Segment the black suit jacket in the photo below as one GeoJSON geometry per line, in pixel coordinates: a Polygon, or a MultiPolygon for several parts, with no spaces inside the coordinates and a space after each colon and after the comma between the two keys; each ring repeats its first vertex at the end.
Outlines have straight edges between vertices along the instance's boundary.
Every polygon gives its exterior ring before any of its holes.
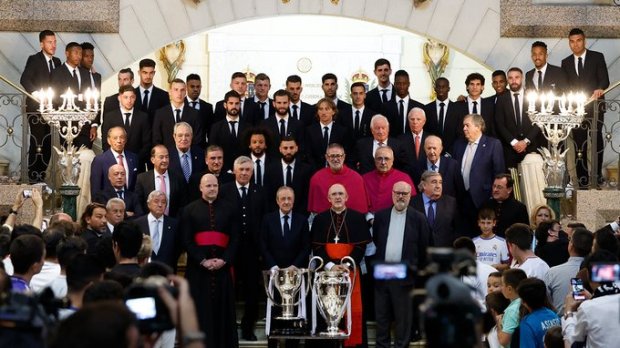
{"type": "MultiPolygon", "coordinates": [[[[297,158],[295,161],[292,172],[292,183],[290,186],[295,193],[295,201],[293,209],[297,213],[307,214],[309,182],[314,172],[312,167],[308,164],[303,162],[297,158]]],[[[269,171],[272,174],[264,178],[265,190],[270,209],[271,210],[277,209],[276,200],[276,194],[278,189],[282,186],[284,186],[284,173],[281,159],[271,164],[269,171]]]]}
{"type": "Polygon", "coordinates": [[[607,67],[604,56],[602,53],[595,51],[588,50],[587,49],[583,68],[583,72],[581,76],[578,75],[575,69],[574,56],[570,55],[562,60],[561,67],[566,74],[568,85],[568,90],[575,91],[583,91],[588,98],[595,89],[606,89],[609,85],[609,77],[607,67]]]}
{"type": "MultiPolygon", "coordinates": [[[[272,149],[267,149],[273,154],[278,153],[278,148],[281,140],[280,131],[280,126],[279,119],[276,115],[272,115],[267,119],[265,119],[259,122],[261,126],[269,130],[271,138],[272,149]]],[[[291,136],[295,138],[298,142],[302,140],[303,129],[304,127],[302,123],[298,120],[293,118],[289,115],[287,125],[285,130],[286,132],[286,136],[291,136]]]]}
{"type": "MultiPolygon", "coordinates": [[[[442,195],[436,202],[436,207],[434,225],[429,227],[432,238],[432,245],[436,247],[446,247],[451,248],[454,241],[457,237],[456,231],[458,219],[458,212],[456,200],[453,196],[442,195]]],[[[428,220],[426,216],[426,212],[423,200],[423,194],[419,194],[411,199],[411,205],[418,211],[423,214],[428,226],[428,220]]]]}
{"type": "MultiPolygon", "coordinates": [[[[304,141],[301,143],[302,147],[301,149],[305,154],[308,161],[315,169],[319,169],[325,167],[325,160],[326,148],[323,139],[323,126],[318,122],[306,127],[304,134],[304,141]]],[[[337,143],[343,146],[346,154],[351,154],[352,140],[351,134],[348,129],[335,122],[332,122],[331,131],[329,135],[329,144],[337,143]]],[[[347,164],[352,163],[351,155],[347,159],[347,164]]]]}
{"type": "Polygon", "coordinates": [[[437,105],[435,101],[425,105],[424,109],[426,114],[426,122],[424,128],[424,130],[432,134],[439,136],[442,140],[444,152],[451,154],[454,141],[463,135],[463,121],[462,114],[459,110],[458,104],[447,99],[444,111],[444,120],[443,131],[439,125],[439,117],[437,109],[437,105]]]}
{"type": "MultiPolygon", "coordinates": [[[[368,92],[366,98],[365,103],[366,107],[368,107],[373,110],[379,110],[379,111],[383,110],[383,104],[379,85],[368,92]]],[[[395,90],[392,84],[392,90],[391,97],[388,102],[394,101],[395,97],[395,90]]]]}
{"type": "Polygon", "coordinates": [[[149,94],[148,107],[146,110],[143,110],[142,103],[143,96],[140,91],[140,87],[135,87],[136,101],[134,105],[134,109],[145,111],[148,115],[149,124],[152,126],[153,124],[154,116],[156,111],[166,105],[170,105],[169,93],[160,88],[153,86],[152,92],[149,94]]]}
{"type": "Polygon", "coordinates": [[[424,109],[424,105],[417,101],[413,99],[409,95],[409,101],[404,116],[405,119],[402,119],[399,114],[399,104],[394,97],[393,100],[383,104],[382,114],[387,117],[390,125],[390,136],[396,137],[409,131],[407,116],[410,110],[417,107],[424,109]]]}
{"type": "MultiPolygon", "coordinates": [[[[318,122],[316,115],[316,108],[312,105],[301,101],[300,106],[301,104],[301,110],[297,109],[299,120],[305,127],[318,122]]],[[[289,107],[289,115],[292,116],[294,115],[293,110],[293,106],[292,101],[289,107]]]]}
{"type": "MultiPolygon", "coordinates": [[[[195,109],[198,115],[198,122],[202,131],[202,137],[198,143],[202,148],[206,148],[207,141],[207,137],[215,120],[213,105],[201,99],[198,99],[198,105],[199,109],[195,109]]],[[[185,104],[191,107],[190,101],[185,97],[185,104]]]]}
{"type": "MultiPolygon", "coordinates": [[[[563,92],[565,92],[567,88],[567,80],[565,71],[560,67],[549,64],[548,63],[540,91],[546,93],[552,90],[556,96],[561,96],[563,92]]],[[[527,91],[532,90],[536,90],[536,85],[538,77],[537,69],[532,69],[526,73],[525,80],[525,88],[527,91]]]]}
{"type": "MultiPolygon", "coordinates": [[[[426,257],[427,254],[426,249],[430,246],[432,241],[428,225],[426,221],[425,216],[411,207],[407,207],[405,227],[402,250],[402,261],[413,267],[420,269],[424,268],[427,262],[426,257]]],[[[373,225],[373,239],[377,249],[375,256],[376,262],[384,262],[387,246],[387,242],[391,217],[392,207],[380,211],[375,214],[373,225]]],[[[407,284],[413,284],[413,277],[408,273],[406,281],[407,284]]]]}
{"type": "MultiPolygon", "coordinates": [[[[350,168],[357,168],[357,171],[361,174],[367,173],[376,169],[374,160],[373,145],[374,138],[371,137],[358,140],[356,144],[355,166],[350,168]]],[[[387,145],[391,147],[394,153],[394,168],[404,171],[407,171],[407,162],[408,160],[402,143],[398,139],[389,137],[387,140],[387,145]]]]}
{"type": "Polygon", "coordinates": [[[456,198],[461,196],[464,192],[463,180],[462,177],[460,167],[458,162],[452,158],[448,157],[441,157],[439,167],[439,172],[442,176],[443,186],[442,195],[449,195],[456,198]]]}
{"type": "Polygon", "coordinates": [[[427,158],[424,149],[424,143],[426,139],[430,135],[427,131],[423,131],[420,145],[419,156],[416,156],[415,151],[415,139],[412,132],[408,131],[408,132],[399,136],[398,140],[401,144],[407,165],[404,169],[408,172],[416,185],[419,183],[419,176],[416,174],[423,172],[426,166],[427,158]]]}
{"type": "MultiPolygon", "coordinates": [[[[110,167],[118,163],[118,159],[114,157],[114,155],[109,149],[94,158],[91,164],[90,182],[91,196],[94,196],[98,191],[112,187],[108,178],[108,172],[110,167]]],[[[126,169],[126,184],[130,191],[134,191],[138,172],[138,159],[137,155],[129,151],[124,151],[125,159],[128,166],[126,169]]]]}
{"type": "Polygon", "coordinates": [[[541,132],[539,127],[532,124],[527,113],[527,102],[521,92],[518,98],[523,99],[521,114],[521,128],[517,127],[516,117],[514,107],[512,92],[507,92],[498,97],[495,116],[496,124],[496,132],[503,146],[506,165],[509,168],[517,166],[523,159],[527,153],[535,152],[540,145],[541,132]],[[510,144],[513,139],[522,140],[527,138],[530,142],[525,153],[517,153],[510,144]]]}
{"type": "MultiPolygon", "coordinates": [[[[191,170],[190,179],[192,174],[202,172],[206,167],[205,158],[205,154],[201,147],[194,145],[193,144],[190,148],[191,157],[190,155],[191,166],[191,170]]],[[[168,148],[169,154],[169,170],[175,171],[183,176],[183,171],[180,158],[179,159],[178,151],[175,146],[168,148]]]]}
{"type": "MultiPolygon", "coordinates": [[[[169,216],[176,217],[179,209],[185,205],[187,201],[187,191],[186,193],[187,186],[185,181],[181,174],[178,174],[172,171],[168,170],[167,173],[170,183],[170,192],[168,193],[169,199],[168,204],[169,216]]],[[[155,177],[154,170],[150,170],[139,174],[137,180],[135,191],[143,207],[143,211],[149,211],[147,204],[148,195],[155,190],[155,177]]]]}
{"type": "MultiPolygon", "coordinates": [[[[118,93],[114,93],[116,94],[109,96],[105,98],[103,106],[104,117],[109,112],[111,112],[115,110],[119,110],[120,106],[120,104],[118,100],[118,93]]],[[[102,132],[102,136],[104,136],[103,134],[102,132]]]]}
{"type": "Polygon", "coordinates": [[[309,229],[306,216],[293,212],[289,213],[289,220],[290,232],[284,236],[280,216],[280,210],[266,214],[263,218],[259,241],[265,269],[269,269],[274,266],[285,268],[292,265],[301,268],[306,267],[309,258],[311,241],[309,229]]]}
{"type": "MultiPolygon", "coordinates": [[[[137,196],[133,191],[124,190],[123,195],[123,200],[125,203],[125,212],[134,212],[133,217],[138,217],[143,215],[144,213],[142,205],[137,196]]],[[[117,198],[117,194],[115,189],[110,187],[98,192],[93,196],[92,201],[95,202],[100,203],[105,205],[109,199],[113,198],[117,198]]]]}
{"type": "Polygon", "coordinates": [[[237,221],[239,222],[240,228],[241,238],[251,238],[251,242],[258,243],[259,239],[259,233],[262,220],[265,213],[265,197],[262,188],[258,187],[250,181],[249,187],[247,194],[249,201],[249,208],[244,213],[242,209],[241,197],[235,181],[222,185],[220,189],[219,196],[224,201],[236,210],[237,221]],[[246,220],[248,221],[248,224],[244,226],[242,222],[242,214],[247,214],[246,220]]]}
{"type": "MultiPolygon", "coordinates": [[[[41,50],[35,54],[28,57],[25,67],[20,79],[21,84],[27,92],[32,93],[41,89],[47,89],[51,84],[51,73],[49,70],[49,65],[43,52],[41,50]]],[[[39,103],[30,98],[26,98],[27,112],[35,112],[39,107],[39,103]]],[[[55,68],[61,67],[62,63],[60,59],[56,57],[51,57],[55,68]]]]}
{"type": "MultiPolygon", "coordinates": [[[[478,112],[483,118],[485,122],[485,129],[484,134],[495,137],[495,124],[494,117],[495,107],[494,98],[480,98],[481,102],[478,106],[478,112]]],[[[467,99],[462,101],[454,103],[458,108],[458,114],[461,121],[461,129],[462,127],[462,121],[466,115],[470,114],[468,103],[467,99]]]]}
{"type": "MultiPolygon", "coordinates": [[[[149,160],[152,141],[152,128],[148,121],[148,115],[134,107],[133,113],[130,119],[131,122],[129,128],[125,128],[127,135],[126,149],[138,155],[140,165],[138,167],[140,172],[144,171],[144,165],[149,160]]],[[[122,114],[117,101],[117,108],[111,111],[106,111],[103,118],[102,131],[102,146],[105,152],[110,147],[107,141],[107,132],[114,127],[124,127],[124,121],[125,115],[122,114]]]]}
{"type": "MultiPolygon", "coordinates": [[[[212,173],[207,168],[200,172],[194,172],[191,176],[188,185],[188,202],[192,202],[197,199],[201,198],[201,194],[199,186],[201,178],[206,174],[212,173]]],[[[234,181],[235,177],[231,172],[225,172],[223,171],[217,176],[218,180],[218,184],[221,186],[226,183],[234,181]]]]}
{"type": "Polygon", "coordinates": [[[372,136],[370,129],[370,122],[373,116],[379,113],[365,106],[360,116],[360,120],[359,129],[355,131],[354,123],[355,117],[352,106],[348,107],[340,111],[336,122],[350,129],[354,138],[354,141],[367,137],[372,136]]]}
{"type": "MultiPolygon", "coordinates": [[[[162,236],[160,236],[160,247],[157,253],[153,251],[151,255],[151,261],[157,261],[162,262],[170,266],[175,271],[177,267],[177,261],[183,249],[182,246],[182,237],[180,232],[178,229],[178,220],[164,215],[163,220],[162,236]]],[[[136,219],[134,221],[140,228],[143,234],[151,235],[147,214],[136,219]]]]}
{"type": "Polygon", "coordinates": [[[236,129],[237,131],[237,138],[233,137],[230,130],[230,125],[226,119],[218,121],[212,126],[211,132],[209,135],[209,145],[217,145],[223,148],[224,156],[224,165],[222,170],[225,171],[232,169],[232,165],[235,159],[242,153],[243,153],[241,143],[242,135],[246,129],[252,126],[239,118],[236,129]]]}
{"type": "MultiPolygon", "coordinates": [[[[254,102],[253,98],[245,98],[243,104],[242,112],[240,112],[240,119],[244,120],[247,124],[251,125],[255,124],[256,120],[255,121],[256,116],[255,111],[257,107],[256,103],[254,102]]],[[[215,118],[215,122],[218,122],[226,117],[227,113],[224,107],[224,100],[221,100],[216,103],[214,112],[215,118]]]]}
{"type": "MultiPolygon", "coordinates": [[[[164,106],[156,111],[154,116],[152,140],[153,144],[162,144],[169,148],[175,146],[173,135],[173,130],[176,123],[175,119],[176,117],[172,107],[170,106],[164,106]]],[[[204,141],[205,136],[199,121],[199,116],[197,110],[184,103],[181,114],[181,121],[188,123],[192,128],[193,132],[192,145],[198,145],[204,141]]]]}
{"type": "Polygon", "coordinates": [[[260,102],[255,96],[254,99],[255,108],[254,115],[254,125],[258,125],[265,120],[275,115],[275,109],[273,105],[273,99],[269,98],[265,101],[265,107],[267,110],[267,117],[265,117],[265,113],[261,114],[260,111],[260,102]]]}

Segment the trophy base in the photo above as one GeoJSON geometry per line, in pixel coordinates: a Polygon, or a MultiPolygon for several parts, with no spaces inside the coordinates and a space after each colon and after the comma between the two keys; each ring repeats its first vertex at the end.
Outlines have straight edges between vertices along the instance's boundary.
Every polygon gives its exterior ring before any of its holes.
{"type": "Polygon", "coordinates": [[[306,326],[306,321],[302,318],[288,318],[285,320],[281,320],[277,317],[272,323],[271,335],[286,336],[302,336],[309,335],[309,331],[306,326]]]}
{"type": "Polygon", "coordinates": [[[321,336],[333,338],[346,338],[350,337],[343,331],[338,331],[334,332],[320,332],[319,335],[321,336]]]}

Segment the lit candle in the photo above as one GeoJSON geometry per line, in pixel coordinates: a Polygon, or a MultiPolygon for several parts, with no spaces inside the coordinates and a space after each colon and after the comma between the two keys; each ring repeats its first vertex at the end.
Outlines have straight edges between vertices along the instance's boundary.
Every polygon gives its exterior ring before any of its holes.
{"type": "Polygon", "coordinates": [[[90,87],[86,90],[85,94],[86,104],[86,110],[89,110],[90,108],[92,93],[90,87]]]}
{"type": "Polygon", "coordinates": [[[566,97],[564,93],[560,99],[559,98],[560,110],[560,114],[565,115],[566,113],[566,97]]]}
{"type": "Polygon", "coordinates": [[[96,112],[98,111],[98,107],[99,95],[97,89],[93,89],[92,95],[94,107],[94,111],[96,112]]]}
{"type": "Polygon", "coordinates": [[[52,101],[54,97],[54,92],[51,87],[48,87],[47,94],[48,109],[52,110],[51,109],[53,108],[52,101]]]}
{"type": "Polygon", "coordinates": [[[540,103],[541,101],[541,105],[540,109],[541,113],[545,113],[546,108],[545,104],[546,100],[546,96],[543,94],[542,93],[539,97],[540,103]]]}
{"type": "Polygon", "coordinates": [[[547,96],[548,101],[547,108],[547,113],[552,113],[555,102],[555,97],[552,91],[550,91],[547,96]]]}
{"type": "Polygon", "coordinates": [[[527,97],[528,103],[528,112],[535,112],[535,105],[536,99],[537,97],[536,92],[532,91],[533,92],[528,93],[527,97]]]}

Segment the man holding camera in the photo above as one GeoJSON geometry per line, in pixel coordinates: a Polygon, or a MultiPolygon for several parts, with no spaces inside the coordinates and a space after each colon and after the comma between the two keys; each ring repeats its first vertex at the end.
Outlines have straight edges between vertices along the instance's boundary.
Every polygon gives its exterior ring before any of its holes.
{"type": "MultiPolygon", "coordinates": [[[[426,260],[426,249],[430,243],[430,232],[424,215],[408,205],[411,198],[412,186],[402,180],[393,185],[392,192],[392,198],[393,206],[376,213],[373,227],[374,233],[373,238],[377,248],[375,258],[378,263],[400,263],[406,265],[407,269],[424,267],[426,260]]],[[[411,274],[407,273],[406,277],[401,279],[381,279],[377,277],[377,271],[381,269],[381,264],[375,264],[375,279],[376,343],[377,347],[391,347],[390,328],[393,317],[395,324],[395,347],[408,347],[412,329],[413,311],[410,295],[414,282],[411,274]]]]}

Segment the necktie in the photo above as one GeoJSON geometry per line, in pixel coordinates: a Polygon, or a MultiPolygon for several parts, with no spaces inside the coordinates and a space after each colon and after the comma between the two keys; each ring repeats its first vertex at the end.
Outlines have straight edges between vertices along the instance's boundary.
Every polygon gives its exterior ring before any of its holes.
{"type": "MultiPolygon", "coordinates": [[[[158,176],[160,180],[160,186],[159,190],[166,194],[167,198],[167,202],[169,202],[169,198],[168,198],[165,180],[164,175],[158,175],[158,176]]],[[[167,203],[164,214],[165,212],[166,216],[169,212],[169,208],[170,204],[168,203],[167,203]]]]}
{"type": "Polygon", "coordinates": [[[188,157],[189,157],[187,153],[185,153],[181,156],[183,157],[182,166],[183,173],[185,178],[186,182],[189,182],[189,178],[191,174],[190,164],[189,161],[188,157]]]}
{"type": "Polygon", "coordinates": [[[247,189],[244,185],[242,188],[241,186],[242,193],[241,197],[244,202],[247,198],[247,189]]]}
{"type": "Polygon", "coordinates": [[[149,111],[148,110],[149,96],[149,91],[147,90],[144,91],[144,96],[142,101],[141,110],[145,112],[149,111]]]}
{"type": "Polygon", "coordinates": [[[293,110],[293,118],[298,120],[299,119],[298,112],[298,106],[296,105],[294,105],[292,106],[293,110]]]}
{"type": "Polygon", "coordinates": [[[471,102],[473,103],[473,109],[472,113],[474,114],[478,114],[478,110],[477,106],[478,102],[476,101],[471,102]]]}
{"type": "Polygon", "coordinates": [[[236,126],[237,121],[229,121],[229,122],[231,129],[231,134],[235,139],[237,138],[237,134],[235,124],[236,126]]]}
{"type": "Polygon", "coordinates": [[[328,134],[329,129],[326,125],[324,128],[323,126],[323,139],[324,147],[323,145],[324,150],[326,150],[329,143],[329,132],[328,134]]]}
{"type": "Polygon", "coordinates": [[[130,126],[130,119],[131,113],[124,113],[125,116],[124,127],[127,132],[130,126]]]}
{"type": "Polygon", "coordinates": [[[259,102],[260,108],[260,113],[263,118],[267,118],[265,116],[265,108],[266,102],[259,102]]]}
{"type": "Polygon", "coordinates": [[[435,172],[437,170],[437,166],[435,164],[431,164],[431,170],[435,172]]]}
{"type": "Polygon", "coordinates": [[[181,122],[181,110],[179,109],[175,109],[175,122],[177,123],[181,122]]]}
{"type": "Polygon", "coordinates": [[[158,254],[160,243],[160,233],[159,229],[160,221],[159,219],[155,219],[153,224],[153,228],[151,236],[152,238],[152,243],[153,253],[158,254]]]}
{"type": "Polygon", "coordinates": [[[49,69],[50,75],[51,73],[54,69],[53,60],[51,59],[48,61],[49,65],[49,69]]]}
{"type": "Polygon", "coordinates": [[[584,66],[583,65],[583,61],[582,57],[578,57],[578,74],[581,78],[582,75],[584,66]]]}
{"type": "Polygon", "coordinates": [[[292,167],[289,165],[287,165],[286,172],[286,179],[285,186],[291,187],[292,183],[292,167]]]}
{"type": "Polygon", "coordinates": [[[117,190],[117,197],[121,199],[123,199],[123,190],[121,189],[122,190],[117,190]]]}
{"type": "Polygon", "coordinates": [[[427,218],[429,225],[432,228],[434,226],[435,218],[435,214],[434,210],[433,205],[435,202],[434,200],[430,200],[427,214],[427,218]]]}
{"type": "Polygon", "coordinates": [[[286,136],[286,132],[285,121],[286,120],[282,119],[278,122],[280,122],[280,140],[281,140],[286,136]]]}
{"type": "Polygon", "coordinates": [[[289,234],[290,234],[290,227],[288,222],[289,218],[288,214],[283,216],[284,221],[283,226],[283,232],[282,236],[285,237],[289,234]]]}
{"type": "MultiPolygon", "coordinates": [[[[399,120],[404,120],[406,124],[407,121],[405,117],[404,105],[404,101],[402,98],[399,102],[399,120]]],[[[406,126],[403,130],[404,132],[404,129],[408,129],[407,128],[406,126]]]]}
{"type": "Polygon", "coordinates": [[[416,158],[419,158],[420,146],[420,137],[419,135],[415,135],[414,140],[414,144],[415,148],[416,158]]]}
{"type": "Polygon", "coordinates": [[[443,134],[444,124],[444,117],[445,109],[444,110],[445,104],[446,103],[442,102],[438,105],[440,105],[439,118],[439,130],[440,134],[443,134]]]}
{"type": "Polygon", "coordinates": [[[543,83],[542,76],[542,71],[540,70],[536,71],[538,72],[537,85],[537,89],[540,91],[542,88],[542,81],[543,83]]]}
{"type": "Polygon", "coordinates": [[[469,179],[471,168],[472,163],[474,155],[473,147],[474,143],[469,143],[466,149],[463,161],[462,174],[465,188],[468,192],[469,188],[469,179]]]}
{"type": "Polygon", "coordinates": [[[256,178],[255,182],[257,185],[258,186],[262,186],[262,176],[261,161],[262,160],[258,159],[255,161],[256,165],[256,178]]]}
{"type": "Polygon", "coordinates": [[[382,102],[384,103],[388,102],[387,95],[387,93],[388,89],[383,89],[381,90],[382,94],[382,102]]]}
{"type": "Polygon", "coordinates": [[[117,157],[118,163],[116,163],[124,167],[123,156],[124,155],[120,154],[117,157]]]}
{"type": "Polygon", "coordinates": [[[520,131],[522,127],[521,117],[521,113],[519,101],[519,93],[514,93],[514,106],[515,118],[517,127],[517,131],[518,129],[520,131]]]}
{"type": "Polygon", "coordinates": [[[355,132],[359,132],[360,113],[360,111],[358,110],[356,110],[355,115],[355,122],[354,126],[355,132]]]}
{"type": "MultiPolygon", "coordinates": [[[[77,69],[74,68],[73,71],[73,77],[75,84],[76,87],[77,85],[77,89],[79,92],[79,82],[77,74],[77,69]]],[[[76,92],[77,94],[77,91],[76,92]]]]}
{"type": "Polygon", "coordinates": [[[199,104],[198,103],[197,101],[192,101],[191,103],[190,101],[190,106],[195,109],[198,109],[195,107],[199,104]]]}

